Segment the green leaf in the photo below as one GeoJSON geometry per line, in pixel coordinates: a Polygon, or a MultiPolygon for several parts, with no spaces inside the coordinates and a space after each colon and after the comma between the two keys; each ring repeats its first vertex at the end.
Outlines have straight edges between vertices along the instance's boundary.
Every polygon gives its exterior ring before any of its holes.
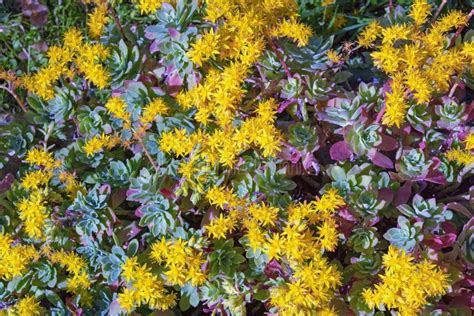
{"type": "Polygon", "coordinates": [[[44,293],[49,302],[50,302],[55,306],[64,309],[66,309],[66,307],[60,297],[55,292],[50,290],[46,290],[45,293],[44,293]]]}
{"type": "Polygon", "coordinates": [[[351,77],[354,75],[351,72],[347,71],[343,71],[336,73],[336,74],[333,79],[335,83],[342,83],[346,81],[351,77]]]}
{"type": "Polygon", "coordinates": [[[126,250],[127,257],[131,257],[135,256],[138,250],[139,246],[138,240],[136,239],[134,239],[130,241],[128,245],[127,252],[126,250]]]}

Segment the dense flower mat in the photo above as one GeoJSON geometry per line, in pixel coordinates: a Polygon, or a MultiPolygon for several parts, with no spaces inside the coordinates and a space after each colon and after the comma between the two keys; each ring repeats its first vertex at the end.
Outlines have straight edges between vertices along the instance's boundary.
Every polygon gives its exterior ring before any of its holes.
{"type": "Polygon", "coordinates": [[[221,0],[133,1],[82,0],[57,3],[33,1],[9,2],[2,8],[0,94],[0,315],[203,315],[389,315],[470,315],[473,309],[474,261],[474,156],[473,97],[474,44],[469,22],[474,12],[463,1],[443,2],[366,1],[221,0]]]}

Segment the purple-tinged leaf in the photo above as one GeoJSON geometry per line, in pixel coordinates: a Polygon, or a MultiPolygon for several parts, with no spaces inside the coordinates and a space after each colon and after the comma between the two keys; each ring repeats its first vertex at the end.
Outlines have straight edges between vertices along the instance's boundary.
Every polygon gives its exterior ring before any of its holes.
{"type": "Polygon", "coordinates": [[[376,165],[380,167],[388,169],[392,169],[394,168],[394,164],[392,160],[383,154],[374,149],[373,149],[369,152],[369,156],[372,162],[376,165]]]}
{"type": "Polygon", "coordinates": [[[352,221],[353,222],[357,221],[357,217],[346,207],[345,207],[341,209],[337,212],[337,215],[344,219],[348,221],[352,221]]]}
{"type": "Polygon", "coordinates": [[[379,216],[375,216],[377,217],[371,218],[368,222],[368,226],[370,227],[375,225],[380,222],[381,218],[379,216]]]}
{"type": "Polygon", "coordinates": [[[392,151],[398,148],[398,144],[395,138],[392,137],[387,135],[382,134],[381,137],[382,137],[382,141],[380,145],[379,144],[378,149],[385,151],[392,151]]]}
{"type": "Polygon", "coordinates": [[[160,50],[159,46],[160,42],[159,40],[154,40],[150,46],[150,48],[149,49],[151,54],[153,54],[159,51],[160,50]]]}
{"type": "Polygon", "coordinates": [[[412,182],[410,181],[405,181],[405,183],[399,189],[396,193],[393,201],[393,205],[396,207],[403,204],[407,204],[410,198],[412,191],[412,182]]]}
{"type": "Polygon", "coordinates": [[[407,125],[402,129],[403,131],[406,135],[410,135],[411,131],[411,125],[407,125]]]}
{"type": "Polygon", "coordinates": [[[305,170],[309,170],[312,167],[314,170],[314,174],[318,174],[320,172],[320,168],[319,164],[315,158],[312,152],[309,152],[304,155],[302,163],[303,163],[303,167],[305,170]]]}
{"type": "Polygon", "coordinates": [[[442,185],[447,184],[447,180],[445,176],[441,171],[437,170],[432,170],[422,179],[424,180],[431,183],[440,184],[442,185]]]}
{"type": "Polygon", "coordinates": [[[115,209],[116,208],[126,200],[127,193],[127,189],[123,188],[119,188],[121,189],[114,190],[111,195],[110,200],[110,205],[112,209],[115,209]]]}
{"type": "Polygon", "coordinates": [[[170,28],[172,27],[168,28],[168,33],[172,39],[175,39],[179,38],[180,34],[180,32],[174,28],[170,28]]]}
{"type": "Polygon", "coordinates": [[[165,81],[166,84],[171,87],[178,87],[182,86],[183,82],[183,79],[182,79],[177,71],[176,71],[167,76],[167,77],[165,81]]]}
{"type": "Polygon", "coordinates": [[[389,188],[383,188],[378,190],[378,199],[386,202],[386,204],[387,204],[391,203],[395,195],[393,191],[389,188]]]}
{"type": "Polygon", "coordinates": [[[295,147],[291,146],[286,146],[279,152],[278,156],[284,160],[289,161],[294,164],[298,162],[301,158],[301,152],[296,149],[295,147]]]}
{"type": "Polygon", "coordinates": [[[295,100],[293,99],[288,99],[281,103],[280,104],[277,110],[278,113],[282,113],[288,106],[295,102],[295,100]]]}
{"type": "Polygon", "coordinates": [[[102,194],[110,194],[111,192],[111,188],[110,184],[104,184],[99,187],[99,193],[102,194]]]}
{"type": "Polygon", "coordinates": [[[424,241],[431,248],[438,251],[439,250],[452,246],[456,240],[457,236],[458,235],[454,234],[450,233],[451,234],[447,234],[439,236],[434,236],[424,241]]]}
{"type": "Polygon", "coordinates": [[[351,157],[352,153],[345,141],[339,141],[332,145],[330,149],[330,155],[331,159],[338,161],[342,161],[347,160],[351,157]]]}
{"type": "Polygon", "coordinates": [[[457,212],[467,217],[467,218],[471,218],[473,216],[468,209],[461,204],[457,202],[452,202],[447,204],[447,209],[449,209],[457,212]]]}
{"type": "Polygon", "coordinates": [[[9,173],[5,175],[5,177],[1,180],[0,181],[0,193],[2,193],[8,191],[10,188],[15,179],[12,173],[9,173]]]}

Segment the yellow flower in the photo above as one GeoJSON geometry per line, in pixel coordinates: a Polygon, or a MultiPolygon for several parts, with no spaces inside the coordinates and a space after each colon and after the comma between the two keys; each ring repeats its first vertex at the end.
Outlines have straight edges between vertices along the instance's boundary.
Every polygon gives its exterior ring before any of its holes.
{"type": "Polygon", "coordinates": [[[276,259],[280,259],[283,252],[284,246],[284,242],[279,233],[275,233],[270,237],[268,238],[266,243],[265,246],[265,252],[268,256],[270,260],[274,258],[276,259]]]}
{"type": "Polygon", "coordinates": [[[235,7],[235,4],[231,2],[233,1],[223,0],[215,0],[211,1],[206,1],[207,6],[206,7],[206,15],[205,19],[213,23],[215,23],[220,17],[229,15],[235,7]]]}
{"type": "Polygon", "coordinates": [[[190,138],[186,130],[184,129],[177,129],[177,128],[173,131],[163,133],[161,138],[159,142],[161,150],[166,153],[170,153],[174,152],[177,157],[186,156],[191,153],[194,146],[194,144],[190,138]]]}
{"type": "Polygon", "coordinates": [[[342,61],[342,57],[337,53],[334,50],[330,49],[326,52],[326,54],[329,60],[335,63],[338,63],[342,61]]]}
{"type": "Polygon", "coordinates": [[[456,47],[452,48],[445,44],[448,40],[447,32],[454,28],[467,24],[467,16],[458,11],[452,11],[424,29],[420,28],[427,22],[431,8],[427,0],[416,0],[411,7],[409,14],[412,20],[407,24],[398,24],[382,27],[374,23],[365,28],[359,36],[359,45],[366,47],[372,46],[377,39],[381,37],[381,44],[376,43],[378,49],[370,53],[375,65],[390,76],[392,81],[391,92],[386,94],[386,104],[383,124],[400,127],[405,120],[408,104],[412,100],[421,105],[428,104],[434,96],[441,95],[449,90],[452,78],[463,71],[467,64],[473,64],[467,48],[467,55],[464,50],[456,47]]]}
{"type": "Polygon", "coordinates": [[[335,222],[332,220],[326,220],[319,226],[318,227],[318,240],[320,243],[322,248],[326,250],[327,251],[334,251],[336,248],[338,241],[338,231],[336,227],[335,222]]]}
{"type": "Polygon", "coordinates": [[[289,20],[285,20],[281,23],[272,31],[272,35],[276,37],[287,37],[292,39],[296,41],[299,47],[307,45],[310,37],[312,33],[311,29],[307,26],[301,23],[297,22],[295,18],[291,17],[289,20]]]}
{"type": "Polygon", "coordinates": [[[191,45],[192,49],[188,51],[187,55],[192,62],[200,66],[205,62],[219,54],[218,46],[219,44],[219,34],[215,33],[211,28],[210,31],[201,36],[195,43],[191,45]]]}
{"type": "Polygon", "coordinates": [[[249,207],[248,211],[251,216],[252,216],[254,220],[258,221],[261,225],[266,226],[274,226],[278,217],[279,210],[278,208],[269,206],[264,203],[258,204],[256,204],[252,203],[249,207]]]}
{"type": "Polygon", "coordinates": [[[226,217],[222,214],[220,214],[218,218],[213,219],[209,224],[205,226],[205,229],[207,233],[207,235],[211,237],[216,239],[225,238],[227,234],[233,230],[234,228],[234,224],[230,218],[226,217]]]}
{"type": "Polygon", "coordinates": [[[439,270],[435,265],[426,260],[419,263],[414,263],[414,258],[407,254],[403,251],[390,246],[388,252],[383,258],[383,264],[385,268],[384,274],[380,276],[382,282],[373,288],[368,288],[363,291],[362,296],[369,307],[374,308],[384,304],[389,309],[397,309],[402,315],[414,315],[419,313],[423,306],[427,304],[429,296],[444,295],[449,287],[448,275],[439,270]]]}
{"type": "Polygon", "coordinates": [[[255,252],[257,249],[262,248],[265,243],[265,236],[263,231],[255,220],[247,220],[245,224],[247,231],[245,235],[247,237],[250,248],[255,252]]]}
{"type": "Polygon", "coordinates": [[[54,64],[65,64],[71,61],[71,55],[70,51],[66,48],[61,47],[57,46],[52,46],[48,48],[47,55],[49,59],[49,63],[54,64]]]}
{"type": "Polygon", "coordinates": [[[103,150],[103,148],[108,146],[111,142],[111,137],[108,135],[103,134],[101,135],[97,135],[90,139],[85,142],[83,148],[84,151],[87,156],[91,156],[103,150]]]}
{"type": "Polygon", "coordinates": [[[411,7],[410,6],[410,11],[409,15],[414,21],[417,26],[424,24],[429,16],[431,7],[427,0],[415,0],[411,7]]]}
{"type": "Polygon", "coordinates": [[[102,34],[104,27],[108,20],[107,15],[107,6],[105,3],[101,3],[96,7],[92,13],[88,14],[88,19],[87,26],[88,24],[89,33],[92,38],[98,38],[102,34]]]}
{"type": "Polygon", "coordinates": [[[26,158],[26,162],[33,165],[43,166],[47,169],[52,169],[53,167],[55,162],[51,152],[49,153],[42,149],[34,148],[27,152],[26,158]]]}
{"type": "Polygon", "coordinates": [[[317,200],[313,202],[313,204],[316,210],[317,211],[321,213],[331,214],[332,213],[337,209],[345,205],[345,201],[344,200],[339,194],[337,190],[338,189],[330,188],[319,198],[317,198],[317,200]]]}
{"type": "Polygon", "coordinates": [[[335,0],[322,0],[321,2],[321,6],[324,7],[328,6],[335,3],[335,0]]]}
{"type": "Polygon", "coordinates": [[[404,96],[405,92],[403,84],[402,85],[401,80],[395,77],[391,85],[391,92],[386,93],[386,107],[382,122],[387,125],[390,126],[396,125],[398,128],[404,122],[408,106],[404,96]]]}
{"type": "Polygon", "coordinates": [[[125,288],[122,292],[118,294],[117,302],[119,303],[122,308],[123,308],[129,313],[134,309],[135,305],[135,301],[136,291],[133,289],[125,288]]]}
{"type": "Polygon", "coordinates": [[[383,29],[378,22],[374,20],[367,25],[359,35],[358,38],[358,43],[363,47],[369,47],[373,45],[375,40],[382,35],[381,34],[381,33],[383,29]]]}
{"type": "Polygon", "coordinates": [[[465,139],[464,141],[463,141],[467,150],[474,150],[474,133],[469,133],[469,134],[465,139]]]}
{"type": "Polygon", "coordinates": [[[464,149],[466,150],[460,149],[453,149],[455,148],[448,150],[445,154],[446,157],[448,161],[458,162],[461,166],[462,165],[466,166],[471,164],[474,163],[474,156],[471,152],[470,150],[464,149]]]}
{"type": "Polygon", "coordinates": [[[209,189],[206,195],[207,198],[211,205],[215,205],[220,207],[222,210],[227,203],[230,206],[234,206],[236,203],[236,199],[231,189],[227,189],[224,187],[216,187],[216,186],[210,189],[209,189]]]}
{"type": "Polygon", "coordinates": [[[136,1],[141,14],[147,14],[154,13],[156,10],[160,8],[163,2],[162,0],[135,0],[135,3],[136,1]]]}
{"type": "Polygon", "coordinates": [[[163,103],[162,99],[156,98],[146,106],[143,110],[140,120],[143,124],[151,123],[155,118],[158,115],[163,115],[167,113],[168,112],[168,108],[164,102],[163,103]]]}
{"type": "Polygon", "coordinates": [[[74,252],[67,252],[63,250],[54,252],[50,255],[50,259],[52,263],[57,263],[62,266],[66,268],[67,272],[76,275],[81,273],[86,268],[86,264],[85,260],[74,252]]]}
{"type": "Polygon", "coordinates": [[[132,276],[128,276],[131,282],[118,296],[118,301],[121,307],[125,309],[129,312],[135,308],[145,304],[161,309],[167,309],[172,304],[166,296],[168,294],[164,287],[163,282],[155,275],[151,271],[146,265],[141,265],[135,262],[134,259],[127,259],[125,264],[127,264],[127,274],[132,271],[134,272],[133,279],[132,276]],[[163,299],[170,303],[168,304],[163,304],[163,299]]]}
{"type": "Polygon", "coordinates": [[[138,267],[137,257],[133,257],[131,258],[127,258],[125,262],[122,266],[122,270],[121,274],[124,279],[128,282],[129,282],[135,279],[135,272],[138,267]]]}
{"type": "Polygon", "coordinates": [[[28,264],[38,259],[39,255],[35,248],[31,245],[27,246],[19,244],[13,245],[13,240],[11,236],[7,234],[0,233],[0,278],[9,281],[15,277],[23,275],[27,270],[28,264]]]}
{"type": "Polygon", "coordinates": [[[46,206],[46,202],[44,198],[47,194],[47,190],[34,190],[28,198],[23,198],[17,205],[19,217],[22,221],[24,225],[24,229],[27,234],[30,238],[42,239],[44,236],[44,228],[47,217],[48,219],[49,213],[46,206]]]}
{"type": "Polygon", "coordinates": [[[49,182],[52,177],[52,172],[50,171],[41,170],[37,170],[28,173],[23,177],[21,181],[21,185],[25,188],[29,190],[33,189],[37,189],[41,186],[46,186],[49,182]]]}
{"type": "Polygon", "coordinates": [[[28,295],[23,298],[19,300],[15,307],[16,311],[19,315],[32,316],[41,315],[42,313],[42,309],[40,305],[39,301],[37,301],[35,297],[30,295],[28,295]]]}
{"type": "Polygon", "coordinates": [[[79,273],[73,274],[73,276],[67,279],[67,290],[73,293],[78,293],[82,290],[90,288],[91,285],[89,279],[88,273],[84,271],[80,271],[79,273]]]}
{"type": "Polygon", "coordinates": [[[130,114],[127,110],[127,105],[125,101],[122,98],[118,97],[111,97],[107,102],[104,107],[117,118],[122,120],[127,121],[130,119],[130,114]]]}
{"type": "Polygon", "coordinates": [[[73,27],[64,33],[64,46],[71,51],[79,51],[81,50],[84,38],[82,34],[78,29],[73,27]]]}

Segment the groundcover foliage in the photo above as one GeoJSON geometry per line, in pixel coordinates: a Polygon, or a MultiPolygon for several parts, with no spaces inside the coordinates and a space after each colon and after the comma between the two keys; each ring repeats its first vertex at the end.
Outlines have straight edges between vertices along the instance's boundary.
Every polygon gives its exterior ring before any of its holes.
{"type": "Polygon", "coordinates": [[[473,88],[474,53],[471,2],[451,1],[188,0],[164,1],[157,0],[3,1],[0,11],[0,315],[264,315],[471,315],[473,306],[474,230],[473,216],[474,116],[473,88]]]}

